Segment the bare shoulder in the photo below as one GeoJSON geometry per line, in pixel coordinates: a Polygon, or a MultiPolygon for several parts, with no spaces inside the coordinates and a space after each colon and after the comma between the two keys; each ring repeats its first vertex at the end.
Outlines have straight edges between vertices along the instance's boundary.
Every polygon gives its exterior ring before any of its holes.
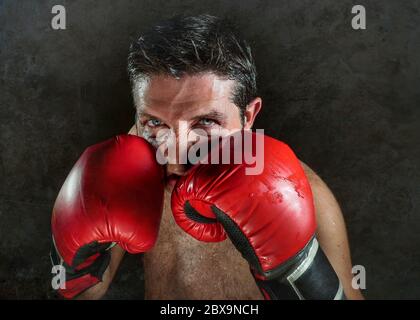
{"type": "Polygon", "coordinates": [[[323,187],[328,189],[326,185],[323,181],[314,170],[311,169],[307,164],[302,161],[300,161],[300,163],[304,171],[307,178],[308,178],[309,182],[311,185],[311,187],[315,187],[319,188],[323,187]]]}
{"type": "Polygon", "coordinates": [[[338,204],[332,191],[317,173],[313,170],[306,164],[304,162],[300,161],[310,185],[314,196],[315,203],[318,207],[322,206],[323,207],[327,206],[334,207],[338,210],[338,204]]]}

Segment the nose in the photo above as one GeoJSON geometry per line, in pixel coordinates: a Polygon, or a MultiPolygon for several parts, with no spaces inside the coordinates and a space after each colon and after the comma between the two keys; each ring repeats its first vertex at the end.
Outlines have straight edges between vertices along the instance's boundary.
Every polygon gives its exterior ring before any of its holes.
{"type": "Polygon", "coordinates": [[[177,176],[181,176],[185,175],[188,169],[188,167],[187,165],[177,164],[168,164],[166,170],[167,172],[167,176],[175,175],[177,176]]]}
{"type": "Polygon", "coordinates": [[[166,167],[166,188],[169,192],[173,192],[172,191],[180,177],[186,175],[187,169],[185,165],[175,164],[167,164],[166,167]]]}

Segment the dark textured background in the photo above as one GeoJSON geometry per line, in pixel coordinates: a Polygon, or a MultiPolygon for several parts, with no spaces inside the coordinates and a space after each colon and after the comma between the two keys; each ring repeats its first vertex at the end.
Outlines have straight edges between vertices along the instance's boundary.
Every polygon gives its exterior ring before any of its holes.
{"type": "MultiPolygon", "coordinates": [[[[50,265],[48,256],[50,236],[49,218],[55,197],[69,170],[86,146],[128,130],[132,122],[133,111],[125,69],[128,46],[141,30],[159,20],[175,13],[207,13],[232,16],[245,31],[254,49],[259,73],[259,90],[266,106],[256,126],[289,143],[303,160],[316,170],[333,190],[342,206],[348,227],[354,263],[365,265],[367,272],[366,298],[420,298],[419,134],[420,96],[420,2],[416,0],[404,1],[312,1],[308,0],[234,1],[188,1],[170,0],[139,1],[89,0],[61,1],[0,0],[0,298],[55,298],[50,289],[50,265]],[[51,8],[55,4],[66,5],[68,30],[56,32],[50,28],[51,8]],[[351,6],[362,3],[367,8],[367,30],[357,32],[351,28],[351,6]]],[[[141,276],[138,257],[130,257],[124,264],[107,298],[140,298],[142,293],[141,276]]]]}

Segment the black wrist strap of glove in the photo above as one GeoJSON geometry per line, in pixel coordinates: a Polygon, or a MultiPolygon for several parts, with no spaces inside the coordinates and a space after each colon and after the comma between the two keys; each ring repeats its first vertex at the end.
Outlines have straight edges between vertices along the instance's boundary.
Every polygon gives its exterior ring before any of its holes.
{"type": "Polygon", "coordinates": [[[257,284],[265,297],[274,300],[294,300],[298,299],[303,300],[341,300],[345,299],[342,286],[336,274],[324,253],[320,247],[316,238],[314,237],[303,250],[296,256],[286,263],[291,266],[281,275],[278,274],[273,278],[263,280],[253,271],[251,271],[257,284]]]}
{"type": "Polygon", "coordinates": [[[102,280],[103,275],[110,262],[110,253],[108,249],[114,244],[110,243],[99,243],[96,241],[88,244],[79,248],[73,260],[72,265],[67,264],[61,257],[57,250],[53,239],[52,241],[50,253],[50,258],[53,265],[61,265],[65,268],[66,272],[66,281],[67,281],[81,277],[86,274],[90,274],[100,280],[102,280]],[[89,265],[81,269],[77,269],[77,266],[84,262],[88,258],[97,253],[100,255],[89,265]]]}

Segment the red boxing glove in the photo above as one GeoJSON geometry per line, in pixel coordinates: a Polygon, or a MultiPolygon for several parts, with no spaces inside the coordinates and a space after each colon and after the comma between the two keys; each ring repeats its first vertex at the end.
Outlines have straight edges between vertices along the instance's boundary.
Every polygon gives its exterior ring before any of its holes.
{"type": "Polygon", "coordinates": [[[318,245],[315,235],[316,226],[314,205],[310,186],[298,159],[286,144],[269,137],[248,132],[240,132],[251,136],[254,151],[259,137],[263,144],[263,152],[255,154],[256,160],[264,164],[262,172],[257,175],[248,175],[245,170],[253,165],[245,163],[234,164],[231,150],[231,161],[226,164],[199,164],[192,168],[189,173],[178,181],[172,195],[172,210],[177,224],[196,239],[204,241],[220,241],[226,239],[226,234],[250,265],[252,273],[263,294],[266,299],[334,299],[341,298],[342,290],[337,277],[318,245]]]}
{"type": "Polygon", "coordinates": [[[66,289],[60,289],[59,293],[66,298],[72,298],[101,281],[103,273],[108,265],[110,257],[108,250],[115,242],[130,253],[141,253],[151,249],[157,238],[162,211],[164,186],[163,181],[163,169],[156,161],[154,148],[143,139],[132,135],[121,135],[87,148],[70,172],[59,193],[53,209],[51,225],[55,247],[52,253],[53,261],[60,262],[66,269],[66,289]]]}

